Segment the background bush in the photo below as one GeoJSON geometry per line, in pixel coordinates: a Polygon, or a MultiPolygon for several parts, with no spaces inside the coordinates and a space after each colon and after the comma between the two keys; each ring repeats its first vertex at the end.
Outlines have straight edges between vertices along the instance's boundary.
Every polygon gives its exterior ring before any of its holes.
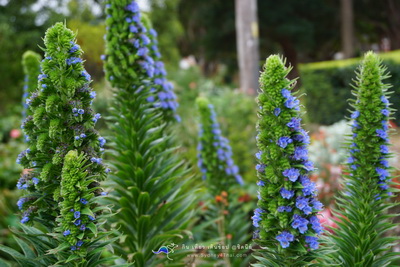
{"type": "MultiPolygon", "coordinates": [[[[355,59],[322,62],[306,64],[301,65],[300,70],[300,74],[302,85],[301,92],[308,95],[303,98],[306,107],[308,118],[310,122],[326,125],[330,125],[341,120],[346,116],[349,116],[347,99],[352,98],[351,87],[354,72],[360,59],[354,58],[355,59]]],[[[392,76],[386,81],[394,86],[389,90],[394,92],[390,99],[394,107],[399,106],[400,102],[400,51],[387,53],[382,55],[384,66],[385,64],[392,76]]],[[[394,115],[396,124],[400,124],[400,111],[397,110],[394,115]]]]}

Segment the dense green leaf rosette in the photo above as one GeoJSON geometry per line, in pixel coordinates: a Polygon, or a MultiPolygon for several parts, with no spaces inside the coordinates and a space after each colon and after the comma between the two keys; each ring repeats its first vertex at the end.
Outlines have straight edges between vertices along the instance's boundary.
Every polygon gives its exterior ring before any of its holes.
{"type": "Polygon", "coordinates": [[[313,164],[308,158],[308,150],[309,138],[307,132],[302,129],[299,109],[299,100],[291,93],[295,82],[286,78],[290,70],[285,67],[285,63],[278,55],[273,55],[266,59],[264,70],[260,77],[260,84],[261,92],[258,97],[259,113],[257,143],[259,151],[256,155],[259,162],[256,167],[259,179],[258,184],[258,206],[253,217],[253,225],[257,228],[254,234],[255,241],[265,248],[264,256],[282,266],[292,266],[296,262],[306,265],[312,258],[309,250],[318,248],[318,239],[315,235],[322,234],[322,227],[317,216],[317,212],[322,209],[322,205],[316,198],[317,193],[315,183],[311,182],[308,174],[314,169],[313,164]]]}
{"type": "Polygon", "coordinates": [[[22,101],[23,99],[23,110],[22,114],[24,120],[28,115],[32,115],[28,107],[30,107],[26,103],[26,99],[29,97],[30,93],[34,92],[37,88],[38,83],[37,78],[40,73],[40,66],[41,56],[33,51],[26,51],[23,55],[22,60],[22,64],[25,77],[24,79],[23,96],[22,101]]]}
{"type": "MultiPolygon", "coordinates": [[[[120,246],[114,245],[115,250],[127,261],[134,262],[134,266],[151,266],[170,262],[166,256],[153,254],[163,245],[169,245],[173,242],[177,243],[189,233],[187,229],[191,219],[194,199],[193,186],[188,184],[187,171],[183,161],[176,155],[165,112],[161,99],[157,100],[158,90],[155,86],[156,82],[156,72],[154,60],[151,56],[149,46],[152,42],[147,34],[149,30],[142,24],[138,6],[135,1],[119,0],[106,3],[107,25],[105,65],[106,76],[115,89],[115,97],[111,110],[112,115],[110,120],[113,133],[111,151],[115,173],[111,174],[112,181],[108,186],[114,190],[108,199],[120,210],[115,217],[121,232],[120,246]]],[[[176,249],[174,254],[169,255],[178,264],[187,252],[176,249]]]]}
{"type": "Polygon", "coordinates": [[[388,213],[388,209],[395,204],[389,204],[388,200],[395,190],[390,188],[392,184],[391,168],[388,162],[389,154],[389,126],[388,121],[392,112],[388,98],[388,88],[391,86],[382,82],[388,75],[379,58],[373,52],[367,52],[358,71],[353,94],[357,100],[352,100],[351,105],[354,110],[351,116],[353,134],[348,146],[350,156],[347,161],[347,169],[344,176],[343,190],[337,199],[338,208],[336,212],[340,221],[337,221],[338,226],[334,234],[330,234],[325,241],[328,248],[333,248],[336,252],[328,254],[320,260],[325,264],[336,264],[347,267],[360,266],[364,267],[377,266],[393,266],[393,260],[399,257],[399,253],[391,253],[391,248],[398,241],[398,237],[388,237],[386,233],[399,225],[391,222],[390,218],[396,216],[388,213]]]}
{"type": "Polygon", "coordinates": [[[217,121],[216,114],[213,105],[206,98],[202,97],[195,100],[200,114],[200,124],[198,150],[198,166],[203,174],[203,180],[207,180],[207,181],[214,196],[224,190],[227,190],[234,180],[241,185],[243,185],[243,180],[239,173],[239,169],[234,163],[232,157],[232,150],[229,144],[229,140],[221,135],[221,130],[217,121]]]}

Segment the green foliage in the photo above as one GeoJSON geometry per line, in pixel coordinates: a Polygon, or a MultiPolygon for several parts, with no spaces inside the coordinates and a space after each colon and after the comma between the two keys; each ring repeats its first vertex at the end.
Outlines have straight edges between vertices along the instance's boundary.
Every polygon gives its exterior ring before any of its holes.
{"type": "Polygon", "coordinates": [[[396,266],[393,262],[400,254],[394,252],[390,252],[392,247],[398,242],[398,238],[384,235],[389,231],[397,227],[390,219],[396,215],[387,212],[389,208],[395,206],[387,201],[395,190],[389,188],[392,184],[388,160],[389,156],[388,121],[391,111],[390,105],[387,98],[390,93],[386,90],[391,86],[382,81],[388,77],[386,68],[382,66],[379,58],[373,52],[367,52],[358,71],[353,93],[357,99],[350,102],[354,110],[351,116],[353,120],[352,128],[353,136],[348,148],[350,153],[345,178],[343,191],[337,198],[337,205],[338,229],[325,240],[327,248],[331,248],[335,251],[321,258],[322,264],[338,264],[345,267],[356,266],[370,267],[375,266],[396,266]]]}
{"type": "Polygon", "coordinates": [[[291,70],[285,67],[285,63],[278,55],[273,55],[267,58],[264,69],[260,77],[260,84],[261,92],[258,97],[259,113],[257,145],[260,151],[255,155],[260,162],[256,167],[258,173],[259,199],[257,208],[253,217],[253,225],[257,227],[255,240],[262,246],[266,248],[265,255],[268,261],[272,261],[278,266],[294,266],[295,263],[306,267],[312,259],[307,248],[316,249],[318,245],[316,234],[321,234],[322,228],[316,214],[323,206],[316,198],[316,188],[314,183],[309,180],[309,172],[314,169],[312,162],[308,160],[308,150],[309,138],[307,133],[301,127],[299,100],[291,94],[295,81],[285,78],[291,70]]]}
{"type": "MultiPolygon", "coordinates": [[[[101,254],[99,252],[103,247],[113,242],[113,239],[107,239],[107,235],[102,234],[99,237],[92,241],[91,248],[83,259],[79,259],[78,255],[63,251],[59,246],[57,248],[58,242],[50,236],[47,229],[42,230],[37,228],[21,225],[21,229],[16,229],[12,228],[11,230],[20,249],[19,251],[12,248],[0,245],[0,251],[10,255],[18,265],[8,262],[6,266],[42,267],[55,266],[78,267],[89,267],[112,266],[126,267],[128,265],[114,265],[113,262],[118,257],[108,256],[110,257],[100,258],[101,254]]],[[[0,259],[0,265],[2,262],[0,259]]]]}
{"type": "MultiPolygon", "coordinates": [[[[109,200],[120,210],[115,217],[121,232],[120,246],[114,245],[115,249],[125,260],[134,262],[134,266],[147,266],[168,263],[167,257],[157,257],[153,252],[163,245],[181,240],[189,233],[186,229],[192,216],[192,203],[194,199],[193,191],[189,189],[189,180],[187,176],[187,169],[183,166],[183,162],[172,147],[173,143],[168,125],[168,117],[164,116],[165,108],[160,104],[164,101],[158,95],[161,91],[155,90],[157,72],[155,63],[152,57],[155,53],[155,42],[146,34],[153,32],[145,27],[147,22],[142,23],[140,19],[141,15],[135,1],[122,0],[110,1],[106,6],[108,31],[107,35],[105,68],[107,77],[115,89],[115,97],[111,111],[111,117],[113,136],[112,155],[115,172],[109,185],[114,191],[109,200]]],[[[170,255],[176,264],[186,254],[183,252],[170,255]]]]}
{"type": "MultiPolygon", "coordinates": [[[[347,110],[347,99],[352,98],[351,90],[352,74],[356,70],[359,59],[350,59],[346,60],[332,61],[306,64],[300,66],[300,70],[302,85],[302,90],[308,95],[305,101],[305,105],[307,109],[307,115],[311,122],[320,124],[329,125],[339,121],[350,114],[347,110]]],[[[381,55],[391,75],[387,81],[392,84],[395,92],[391,99],[392,103],[396,106],[400,105],[400,78],[399,52],[392,52],[381,55]]],[[[395,116],[394,120],[398,123],[400,123],[399,111],[395,111],[395,116]]]]}

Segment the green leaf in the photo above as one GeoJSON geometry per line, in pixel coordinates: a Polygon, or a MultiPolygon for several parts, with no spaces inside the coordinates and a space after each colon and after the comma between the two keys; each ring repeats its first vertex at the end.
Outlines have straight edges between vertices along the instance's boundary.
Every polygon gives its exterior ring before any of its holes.
{"type": "Polygon", "coordinates": [[[87,215],[90,216],[95,217],[94,213],[92,211],[89,207],[85,207],[82,211],[81,209],[81,214],[87,215]]]}
{"type": "Polygon", "coordinates": [[[86,227],[89,228],[94,235],[97,236],[97,228],[95,224],[91,222],[92,223],[87,224],[86,227]]]}

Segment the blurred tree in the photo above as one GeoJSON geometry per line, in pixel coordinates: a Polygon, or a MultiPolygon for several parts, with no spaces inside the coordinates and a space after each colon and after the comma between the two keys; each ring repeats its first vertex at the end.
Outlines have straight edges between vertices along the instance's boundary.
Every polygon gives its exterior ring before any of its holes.
{"type": "Polygon", "coordinates": [[[257,4],[257,0],[235,0],[235,13],[237,49],[240,81],[240,89],[244,92],[253,95],[257,94],[260,65],[259,67],[259,36],[258,27],[257,4]]]}
{"type": "Polygon", "coordinates": [[[354,36],[353,8],[353,0],[341,0],[340,6],[341,8],[341,33],[342,51],[344,55],[344,58],[349,58],[353,56],[354,52],[354,36]]]}
{"type": "Polygon", "coordinates": [[[184,36],[184,31],[181,23],[178,17],[178,7],[181,0],[150,0],[150,5],[151,11],[149,15],[153,25],[158,34],[159,48],[164,60],[168,63],[171,63],[175,65],[179,62],[181,56],[177,44],[178,40],[184,36]]]}
{"type": "MultiPolygon", "coordinates": [[[[280,1],[278,5],[275,0],[263,0],[258,2],[259,6],[260,36],[264,41],[268,40],[268,42],[274,41],[278,43],[288,61],[293,65],[294,70],[289,74],[290,78],[298,77],[297,65],[299,61],[329,59],[340,44],[334,41],[339,39],[337,28],[339,24],[339,17],[335,16],[338,10],[338,2],[330,0],[306,0],[302,1],[292,0],[280,1]]],[[[271,50],[265,49],[267,44],[261,45],[262,57],[267,57],[271,50]]]]}
{"type": "Polygon", "coordinates": [[[22,95],[23,73],[21,63],[22,54],[27,50],[32,50],[39,53],[41,52],[38,46],[44,46],[41,37],[47,27],[57,20],[61,20],[58,13],[48,8],[44,8],[39,12],[33,12],[31,6],[37,2],[37,0],[11,0],[0,6],[0,62],[4,63],[0,65],[1,80],[0,91],[0,114],[10,110],[11,106],[17,102],[19,103],[22,95]],[[39,25],[38,21],[43,23],[39,25]]]}
{"type": "MultiPolygon", "coordinates": [[[[267,57],[270,53],[282,50],[285,55],[294,66],[295,70],[290,74],[297,77],[297,65],[298,61],[329,59],[340,46],[338,33],[339,17],[334,15],[338,12],[338,3],[333,0],[306,0],[302,1],[290,0],[282,1],[278,3],[273,0],[258,1],[258,13],[260,28],[260,38],[261,58],[267,57]]],[[[237,68],[236,59],[236,45],[234,1],[204,0],[193,0],[191,1],[180,1],[179,6],[179,18],[185,27],[185,33],[184,38],[180,40],[180,48],[183,55],[194,54],[202,64],[205,73],[213,73],[216,63],[224,63],[228,65],[230,72],[237,68]]]]}
{"type": "Polygon", "coordinates": [[[396,0],[383,0],[379,1],[371,0],[353,0],[356,8],[354,9],[355,23],[355,30],[357,38],[360,42],[369,44],[374,43],[379,44],[384,37],[389,38],[391,49],[400,49],[400,1],[396,0]]]}
{"type": "Polygon", "coordinates": [[[215,73],[217,67],[217,63],[226,63],[231,70],[237,67],[236,56],[235,12],[234,1],[206,0],[192,0],[190,1],[180,1],[178,6],[179,18],[185,28],[185,33],[179,44],[183,56],[187,56],[192,54],[196,56],[205,74],[211,74],[215,73]]]}

